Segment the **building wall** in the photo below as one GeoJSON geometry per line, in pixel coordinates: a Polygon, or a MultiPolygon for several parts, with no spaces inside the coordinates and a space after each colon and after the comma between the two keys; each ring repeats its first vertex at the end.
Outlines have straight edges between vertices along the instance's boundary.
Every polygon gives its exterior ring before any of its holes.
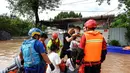
{"type": "Polygon", "coordinates": [[[120,45],[123,46],[127,45],[127,40],[125,38],[125,33],[127,32],[126,28],[111,28],[109,29],[97,29],[97,31],[100,31],[103,35],[107,43],[112,40],[116,40],[120,42],[118,43],[122,44],[120,45]]]}
{"type": "Polygon", "coordinates": [[[108,38],[109,30],[107,29],[97,29],[97,31],[100,31],[104,37],[106,41],[107,42],[108,42],[108,38]]]}
{"type": "Polygon", "coordinates": [[[127,40],[125,38],[125,34],[127,31],[127,29],[125,28],[110,28],[109,31],[108,39],[109,41],[114,40],[118,40],[119,42],[122,46],[127,45],[127,40]]]}

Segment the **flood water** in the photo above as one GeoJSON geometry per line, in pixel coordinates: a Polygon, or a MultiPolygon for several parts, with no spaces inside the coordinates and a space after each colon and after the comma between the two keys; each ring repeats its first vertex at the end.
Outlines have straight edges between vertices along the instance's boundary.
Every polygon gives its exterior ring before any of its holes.
{"type": "MultiPolygon", "coordinates": [[[[107,57],[105,61],[102,65],[102,73],[130,73],[130,55],[122,54],[113,53],[109,53],[108,52],[107,57]]],[[[6,67],[11,63],[13,59],[19,52],[19,48],[23,39],[18,39],[16,40],[4,41],[0,41],[0,70],[4,69],[6,67]]]]}
{"type": "Polygon", "coordinates": [[[0,41],[0,70],[5,68],[6,67],[11,64],[15,56],[16,57],[18,54],[20,49],[19,49],[21,44],[23,40],[24,39],[20,39],[18,40],[14,40],[4,41],[0,41]]]}

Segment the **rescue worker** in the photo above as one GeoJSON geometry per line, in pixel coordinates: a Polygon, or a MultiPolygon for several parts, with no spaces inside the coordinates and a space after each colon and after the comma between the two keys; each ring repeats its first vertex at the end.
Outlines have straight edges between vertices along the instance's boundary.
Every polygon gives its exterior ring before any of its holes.
{"type": "Polygon", "coordinates": [[[47,48],[45,42],[45,41],[48,37],[49,36],[45,33],[43,31],[40,36],[39,41],[41,41],[43,44],[46,52],[47,52],[47,48]]]}
{"type": "Polygon", "coordinates": [[[27,40],[24,41],[21,46],[21,50],[19,55],[22,61],[23,59],[24,61],[24,67],[25,73],[42,73],[46,72],[44,70],[45,64],[49,64],[51,68],[51,70],[54,70],[54,66],[53,65],[50,61],[47,55],[46,55],[44,47],[42,43],[38,40],[40,36],[41,30],[37,28],[33,28],[29,30],[28,34],[31,38],[27,40]]]}
{"type": "MultiPolygon", "coordinates": [[[[97,26],[97,22],[95,20],[91,19],[87,21],[84,25],[84,26],[86,29],[86,30],[83,35],[80,42],[80,48],[82,48],[84,53],[83,62],[80,68],[81,68],[83,69],[82,70],[83,71],[79,73],[100,73],[101,65],[101,64],[105,59],[106,53],[107,55],[106,42],[104,38],[100,33],[101,32],[95,31],[95,30],[97,26]]],[[[80,69],[78,70],[81,70],[82,69],[80,69]]]]}
{"type": "Polygon", "coordinates": [[[48,53],[50,52],[50,48],[52,44],[53,44],[57,45],[59,49],[58,50],[59,54],[60,54],[59,50],[60,52],[60,47],[61,49],[63,45],[62,44],[62,43],[58,37],[58,34],[54,32],[53,34],[52,32],[52,38],[48,41],[47,45],[47,49],[48,53]]]}
{"type": "MultiPolygon", "coordinates": [[[[48,35],[44,32],[43,31],[40,35],[39,41],[41,41],[45,49],[47,55],[47,50],[46,46],[45,41],[48,37],[48,35]]],[[[44,72],[46,73],[47,66],[46,63],[44,69],[45,71],[44,72]]]]}
{"type": "Polygon", "coordinates": [[[69,50],[71,41],[73,40],[78,36],[80,35],[76,33],[75,34],[74,26],[71,26],[69,27],[67,32],[63,34],[63,45],[64,43],[61,53],[60,58],[64,58],[66,54],[67,55],[69,59],[71,57],[70,53],[71,55],[71,51],[69,50]]]}

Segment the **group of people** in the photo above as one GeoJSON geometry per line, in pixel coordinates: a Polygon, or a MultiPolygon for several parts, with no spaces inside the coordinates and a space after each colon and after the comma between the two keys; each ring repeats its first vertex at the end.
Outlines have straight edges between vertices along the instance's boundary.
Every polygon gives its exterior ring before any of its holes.
{"type": "Polygon", "coordinates": [[[40,29],[36,28],[32,28],[28,33],[28,34],[31,38],[27,40],[24,41],[21,46],[21,51],[19,55],[21,60],[23,61],[23,64],[25,73],[100,73],[101,65],[101,64],[105,59],[107,52],[105,39],[99,31],[95,31],[96,27],[97,27],[97,23],[95,20],[91,19],[84,24],[84,34],[81,34],[80,32],[81,28],[78,26],[71,26],[69,27],[67,32],[63,34],[63,46],[61,41],[58,37],[58,35],[57,33],[53,33],[52,36],[48,42],[46,46],[45,41],[48,37],[47,34],[43,33],[40,29]],[[60,70],[62,66],[61,65],[62,61],[65,65],[65,70],[63,71],[60,70]],[[67,60],[65,60],[65,58],[67,55],[67,60]]]}

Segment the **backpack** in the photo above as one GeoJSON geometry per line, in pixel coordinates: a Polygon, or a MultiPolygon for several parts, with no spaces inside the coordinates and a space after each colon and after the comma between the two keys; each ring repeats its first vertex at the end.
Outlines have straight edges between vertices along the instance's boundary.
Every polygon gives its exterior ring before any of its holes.
{"type": "Polygon", "coordinates": [[[41,60],[40,59],[39,53],[36,52],[34,48],[34,45],[37,40],[33,39],[28,39],[30,40],[25,40],[22,45],[21,47],[24,60],[24,67],[31,67],[35,65],[38,65],[39,64],[41,60]]]}
{"type": "Polygon", "coordinates": [[[84,53],[82,49],[77,47],[78,48],[72,48],[71,55],[72,61],[71,59],[73,67],[76,67],[73,65],[77,64],[76,60],[80,60],[79,61],[78,65],[79,64],[81,63],[84,56],[84,53]]]}

